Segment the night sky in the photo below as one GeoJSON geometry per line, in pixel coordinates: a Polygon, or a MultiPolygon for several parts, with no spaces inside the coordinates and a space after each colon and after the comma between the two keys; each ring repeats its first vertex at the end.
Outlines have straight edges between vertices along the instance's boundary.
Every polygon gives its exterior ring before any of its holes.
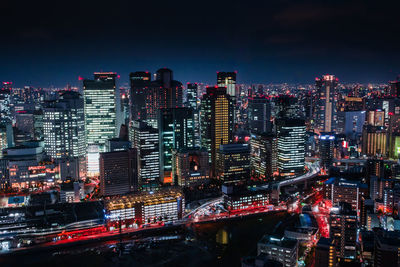
{"type": "Polygon", "coordinates": [[[161,67],[168,67],[173,70],[175,79],[182,81],[199,81],[214,83],[217,70],[225,71],[238,70],[238,83],[298,82],[311,84],[315,77],[327,73],[336,74],[342,82],[384,82],[395,79],[400,72],[400,1],[351,1],[347,0],[325,1],[281,1],[253,0],[231,1],[220,0],[208,1],[154,1],[150,0],[134,1],[54,1],[44,4],[34,1],[2,1],[0,20],[0,81],[13,81],[16,86],[30,85],[35,86],[63,86],[67,84],[78,85],[78,76],[91,77],[94,71],[115,71],[121,74],[121,82],[127,82],[129,71],[148,70],[152,72],[161,67]]]}

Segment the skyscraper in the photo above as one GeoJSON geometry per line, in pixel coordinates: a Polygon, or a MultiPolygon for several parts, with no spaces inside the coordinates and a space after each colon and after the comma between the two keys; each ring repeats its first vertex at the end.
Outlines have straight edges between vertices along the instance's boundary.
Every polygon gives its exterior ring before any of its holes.
{"type": "Polygon", "coordinates": [[[243,183],[249,180],[250,176],[250,146],[247,144],[226,144],[224,145],[220,145],[216,158],[216,175],[217,179],[221,180],[224,184],[231,183],[243,183]]]}
{"type": "Polygon", "coordinates": [[[322,78],[316,78],[316,86],[318,93],[316,96],[317,97],[316,106],[316,113],[315,111],[316,119],[316,130],[319,132],[331,132],[336,131],[337,111],[337,95],[336,88],[338,84],[338,79],[333,75],[323,75],[322,78]]]}
{"type": "Polygon", "coordinates": [[[277,137],[273,134],[267,134],[252,134],[251,139],[251,155],[250,159],[251,167],[251,174],[253,178],[262,180],[266,179],[270,179],[277,170],[277,137]]]}
{"type": "Polygon", "coordinates": [[[322,133],[319,137],[319,150],[321,162],[321,166],[322,166],[328,169],[332,165],[333,161],[334,153],[334,144],[335,136],[331,133],[322,133]]]}
{"type": "Polygon", "coordinates": [[[270,121],[271,113],[271,107],[269,97],[263,96],[257,97],[248,97],[248,116],[250,129],[252,133],[260,133],[272,131],[271,126],[272,126],[270,121]]]}
{"type": "Polygon", "coordinates": [[[146,120],[146,98],[147,98],[151,82],[151,73],[144,71],[138,71],[130,74],[130,95],[131,115],[131,120],[146,120]]]}
{"type": "Polygon", "coordinates": [[[156,128],[158,128],[157,122],[158,110],[165,108],[174,108],[183,107],[183,87],[181,82],[173,80],[173,74],[172,70],[166,68],[162,68],[157,71],[155,75],[156,80],[151,82],[150,90],[147,95],[146,106],[146,122],[156,128]]]}
{"type": "Polygon", "coordinates": [[[137,157],[136,149],[128,149],[130,150],[100,153],[100,191],[103,196],[120,195],[130,192],[138,190],[137,171],[137,161],[136,157],[137,157]]]}
{"type": "Polygon", "coordinates": [[[173,183],[172,174],[172,149],[191,148],[194,146],[194,129],[193,110],[190,108],[167,108],[159,110],[158,123],[159,135],[160,167],[160,180],[164,183],[173,183]]]}
{"type": "Polygon", "coordinates": [[[79,173],[77,178],[85,179],[86,173],[86,154],[85,131],[84,108],[84,104],[82,96],[79,93],[71,91],[66,91],[61,93],[59,99],[52,101],[46,103],[43,109],[43,120],[44,146],[45,152],[54,159],[75,159],[79,173]]]}
{"type": "Polygon", "coordinates": [[[199,106],[198,99],[199,101],[198,92],[199,87],[197,83],[188,83],[187,86],[187,106],[193,110],[194,128],[194,145],[198,147],[200,147],[200,121],[199,106]]]}
{"type": "Polygon", "coordinates": [[[298,118],[292,118],[284,117],[276,120],[277,134],[277,144],[278,166],[279,172],[281,176],[294,176],[302,174],[304,172],[305,160],[305,137],[306,131],[305,120],[298,118]]]}
{"type": "Polygon", "coordinates": [[[352,261],[356,260],[357,254],[356,246],[357,236],[357,213],[351,209],[350,204],[346,203],[340,203],[339,207],[332,207],[330,215],[330,236],[334,241],[335,246],[337,255],[340,261],[352,261]]]}
{"type": "Polygon", "coordinates": [[[117,105],[116,78],[116,73],[110,72],[105,73],[94,73],[94,80],[84,80],[83,83],[85,119],[87,145],[89,146],[93,145],[98,146],[100,151],[104,151],[104,147],[107,140],[115,137],[117,133],[117,124],[116,117],[117,105]]]}
{"type": "Polygon", "coordinates": [[[228,144],[232,142],[233,134],[233,126],[234,108],[232,99],[226,92],[226,88],[222,87],[207,87],[207,93],[203,95],[201,102],[200,114],[201,128],[201,145],[209,151],[209,159],[211,163],[212,175],[215,175],[216,159],[216,155],[220,145],[228,144]]]}
{"type": "Polygon", "coordinates": [[[152,190],[153,188],[158,186],[159,177],[160,173],[159,140],[159,135],[158,130],[148,125],[142,121],[133,121],[131,126],[129,139],[130,139],[133,148],[137,149],[137,165],[138,181],[138,185],[141,190],[152,190]]]}
{"type": "Polygon", "coordinates": [[[217,72],[217,83],[218,87],[226,87],[227,89],[226,93],[230,95],[231,97],[235,97],[236,95],[236,72],[217,72]]]}

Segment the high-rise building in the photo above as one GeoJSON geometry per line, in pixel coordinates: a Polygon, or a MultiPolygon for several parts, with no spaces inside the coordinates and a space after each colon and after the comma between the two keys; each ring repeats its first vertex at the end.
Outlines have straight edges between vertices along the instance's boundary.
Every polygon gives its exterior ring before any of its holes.
{"type": "Polygon", "coordinates": [[[315,116],[316,114],[316,129],[320,132],[331,132],[336,131],[337,113],[337,95],[336,88],[338,84],[338,79],[333,75],[323,75],[322,78],[316,78],[316,87],[318,92],[317,96],[317,102],[315,116]]]}
{"type": "Polygon", "coordinates": [[[199,87],[197,83],[188,83],[187,86],[187,106],[191,108],[192,108],[193,112],[194,126],[194,144],[196,147],[200,147],[200,121],[199,104],[199,100],[198,93],[199,87]]]}
{"type": "Polygon", "coordinates": [[[224,145],[220,145],[219,150],[216,156],[216,178],[220,180],[224,183],[242,183],[248,181],[250,177],[250,146],[247,144],[228,144],[224,145]]]}
{"type": "Polygon", "coordinates": [[[320,162],[321,166],[328,169],[332,165],[334,156],[334,146],[335,136],[331,133],[327,133],[321,132],[319,138],[319,152],[321,161],[320,162]]]}
{"type": "Polygon", "coordinates": [[[263,96],[256,97],[248,97],[248,115],[250,130],[253,133],[257,133],[270,132],[272,129],[272,125],[270,120],[271,116],[271,106],[270,102],[269,97],[263,96]]]}
{"type": "Polygon", "coordinates": [[[215,175],[216,159],[216,155],[219,150],[220,145],[228,144],[232,142],[233,138],[233,126],[234,108],[232,99],[226,92],[226,88],[220,87],[207,87],[207,93],[203,95],[201,102],[200,114],[201,130],[201,145],[209,151],[212,173],[212,177],[215,175]]]}
{"type": "Polygon", "coordinates": [[[129,139],[130,139],[133,148],[137,149],[137,162],[138,184],[139,188],[146,191],[151,190],[158,186],[160,172],[159,139],[159,134],[158,130],[148,125],[142,121],[133,121],[131,126],[129,139]]]}
{"type": "Polygon", "coordinates": [[[237,73],[235,72],[217,72],[217,83],[218,87],[226,87],[226,93],[232,97],[235,97],[236,95],[236,77],[237,73]]]}
{"type": "Polygon", "coordinates": [[[346,203],[340,203],[340,205],[331,209],[330,218],[330,236],[334,241],[336,250],[336,254],[339,262],[355,261],[357,258],[357,248],[356,250],[357,242],[357,213],[351,209],[350,204],[346,203]]]}
{"type": "Polygon", "coordinates": [[[84,102],[86,137],[86,141],[88,146],[94,145],[99,147],[99,151],[104,151],[105,147],[104,147],[107,140],[113,138],[117,135],[117,123],[116,116],[118,95],[116,89],[116,73],[94,73],[94,80],[89,80],[87,79],[83,81],[84,102]]]}
{"type": "Polygon", "coordinates": [[[11,98],[12,82],[4,82],[2,83],[2,87],[0,90],[0,117],[1,121],[7,120],[8,121],[12,121],[11,106],[11,98]]]}
{"type": "Polygon", "coordinates": [[[351,209],[357,212],[356,214],[360,214],[361,205],[361,201],[362,197],[366,197],[369,193],[367,184],[356,181],[347,180],[343,178],[332,177],[328,180],[324,182],[324,188],[325,198],[331,200],[332,204],[335,205],[343,202],[347,203],[351,205],[351,209]]]}
{"type": "Polygon", "coordinates": [[[43,109],[43,120],[44,146],[45,152],[54,159],[70,159],[74,158],[79,170],[75,179],[84,179],[86,175],[86,154],[85,131],[84,105],[82,96],[79,93],[71,91],[63,91],[58,100],[46,102],[46,103],[43,109]]]}
{"type": "Polygon", "coordinates": [[[210,169],[208,157],[209,157],[207,150],[202,148],[182,148],[178,150],[173,149],[173,160],[172,171],[173,175],[174,183],[182,187],[188,187],[205,183],[209,180],[210,176],[210,169]]]}
{"type": "Polygon", "coordinates": [[[144,71],[138,71],[130,74],[130,84],[131,88],[130,93],[130,98],[131,112],[130,114],[131,120],[146,120],[146,99],[150,90],[151,78],[151,73],[144,71]]]}
{"type": "Polygon", "coordinates": [[[100,191],[102,196],[121,195],[138,190],[137,171],[137,154],[136,149],[131,149],[123,151],[108,152],[100,153],[100,191]]]}
{"type": "Polygon", "coordinates": [[[160,181],[164,183],[173,183],[172,170],[172,149],[191,148],[194,146],[194,129],[193,110],[190,108],[167,108],[159,110],[158,123],[159,135],[160,167],[160,181]]]}
{"type": "Polygon", "coordinates": [[[278,141],[277,146],[278,168],[280,175],[285,177],[298,175],[303,174],[305,165],[305,140],[306,128],[304,119],[291,118],[282,118],[276,121],[277,133],[277,139],[278,141]]]}
{"type": "Polygon", "coordinates": [[[162,68],[157,71],[155,75],[156,79],[151,82],[150,90],[147,94],[146,107],[146,119],[147,123],[156,128],[158,128],[158,113],[160,109],[171,108],[176,108],[183,107],[183,87],[181,82],[173,80],[173,74],[172,70],[166,68],[162,68]]]}
{"type": "Polygon", "coordinates": [[[193,108],[191,109],[197,110],[198,108],[198,87],[197,83],[187,83],[187,96],[186,98],[187,102],[187,106],[193,108]]]}
{"type": "Polygon", "coordinates": [[[251,174],[252,178],[264,180],[265,179],[270,179],[274,176],[272,175],[277,172],[277,139],[275,135],[271,134],[267,134],[252,134],[251,139],[251,155],[250,159],[251,169],[251,174]]]}

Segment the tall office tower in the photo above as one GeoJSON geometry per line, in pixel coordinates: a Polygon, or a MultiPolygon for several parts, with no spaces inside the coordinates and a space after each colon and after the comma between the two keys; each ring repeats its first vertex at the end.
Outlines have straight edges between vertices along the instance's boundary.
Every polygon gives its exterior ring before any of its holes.
{"type": "Polygon", "coordinates": [[[334,155],[334,145],[335,137],[333,133],[325,133],[321,132],[319,138],[319,151],[321,162],[320,161],[321,166],[327,169],[332,166],[334,155]]]}
{"type": "Polygon", "coordinates": [[[130,73],[129,78],[130,76],[130,84],[131,88],[130,95],[131,115],[131,120],[146,120],[146,99],[149,91],[151,80],[151,73],[143,71],[138,71],[136,72],[130,73]]]}
{"type": "Polygon", "coordinates": [[[4,121],[5,120],[12,121],[11,106],[11,98],[12,82],[4,82],[2,83],[2,87],[0,90],[0,120],[4,121]]]}
{"type": "Polygon", "coordinates": [[[142,121],[133,121],[130,129],[129,138],[131,142],[133,148],[137,149],[137,165],[138,181],[138,185],[140,189],[146,191],[150,191],[158,187],[160,171],[159,136],[158,130],[150,126],[142,121]]]}
{"type": "Polygon", "coordinates": [[[236,96],[236,78],[237,72],[217,72],[217,83],[218,87],[226,87],[227,90],[226,93],[231,96],[234,97],[236,96]]]}
{"type": "Polygon", "coordinates": [[[315,113],[316,117],[316,130],[320,132],[331,132],[336,131],[337,111],[337,106],[336,108],[337,100],[337,95],[336,88],[338,84],[338,79],[333,75],[324,75],[320,78],[316,78],[316,86],[318,93],[317,95],[316,108],[317,109],[315,113]]]}
{"type": "Polygon", "coordinates": [[[267,134],[252,134],[251,139],[251,155],[250,159],[251,169],[251,174],[252,178],[261,180],[270,179],[274,176],[272,175],[277,172],[277,137],[273,134],[267,134]]]}
{"type": "Polygon", "coordinates": [[[208,182],[210,175],[209,156],[207,150],[203,148],[182,148],[178,150],[174,149],[173,151],[172,170],[173,175],[174,183],[182,187],[188,187],[202,184],[208,182]]]}
{"type": "Polygon", "coordinates": [[[247,144],[228,144],[224,145],[220,145],[219,150],[216,156],[216,177],[225,184],[233,184],[243,183],[247,182],[250,178],[250,146],[247,144]]]}
{"type": "Polygon", "coordinates": [[[357,213],[351,209],[350,204],[346,203],[341,203],[336,207],[332,207],[330,215],[330,236],[334,241],[336,250],[336,254],[339,262],[355,261],[357,258],[356,242],[357,240],[357,213]]]}
{"type": "Polygon", "coordinates": [[[170,69],[164,68],[158,70],[155,75],[155,81],[151,82],[151,86],[150,91],[147,95],[146,112],[146,121],[151,125],[156,128],[158,128],[158,110],[166,108],[176,108],[183,107],[183,87],[181,82],[173,80],[173,73],[170,69]]]}
{"type": "Polygon", "coordinates": [[[190,108],[167,108],[159,110],[158,123],[159,135],[160,167],[160,181],[163,183],[173,183],[172,170],[172,149],[190,148],[194,148],[194,129],[193,110],[190,108]]]}
{"type": "Polygon", "coordinates": [[[130,149],[123,151],[108,152],[100,153],[100,191],[103,196],[121,195],[138,190],[137,171],[137,154],[136,149],[130,149]]]}
{"type": "Polygon", "coordinates": [[[186,96],[187,102],[187,106],[193,108],[191,109],[197,110],[198,108],[198,87],[197,83],[187,83],[187,98],[186,96]]]}
{"type": "Polygon", "coordinates": [[[299,103],[298,99],[292,95],[280,95],[280,96],[274,99],[275,105],[275,110],[276,118],[304,118],[304,112],[302,108],[299,103]]]}
{"type": "Polygon", "coordinates": [[[94,73],[94,80],[89,80],[87,79],[83,81],[84,102],[86,134],[86,141],[88,146],[98,146],[100,151],[104,151],[106,140],[113,138],[117,135],[117,99],[118,97],[116,87],[116,73],[110,72],[105,73],[94,73]]]}
{"type": "Polygon", "coordinates": [[[194,127],[194,144],[196,147],[200,147],[200,116],[198,102],[199,98],[198,97],[198,93],[199,87],[197,83],[188,83],[187,86],[187,106],[193,109],[194,127]]]}
{"type": "Polygon", "coordinates": [[[306,128],[304,119],[283,117],[276,120],[277,134],[277,138],[278,142],[277,146],[278,168],[280,175],[285,177],[294,176],[298,175],[303,174],[304,170],[305,162],[305,146],[306,128]]]}
{"type": "Polygon", "coordinates": [[[59,99],[52,101],[46,102],[43,109],[43,122],[44,148],[45,152],[53,159],[74,159],[72,162],[78,165],[74,168],[79,170],[75,177],[70,177],[77,179],[84,179],[86,175],[86,154],[85,131],[84,104],[82,96],[79,93],[71,91],[65,91],[60,94],[59,99]]]}
{"type": "Polygon", "coordinates": [[[216,155],[219,150],[220,145],[228,144],[232,142],[233,138],[233,127],[234,107],[232,99],[226,92],[226,88],[222,87],[207,87],[207,93],[202,96],[200,111],[201,133],[201,146],[207,149],[209,153],[209,158],[211,165],[212,176],[215,177],[216,155]]]}
{"type": "Polygon", "coordinates": [[[248,97],[248,117],[250,129],[251,133],[257,133],[270,132],[272,129],[272,125],[270,120],[271,118],[271,106],[270,102],[269,97],[263,96],[257,97],[248,97]]]}
{"type": "Polygon", "coordinates": [[[333,239],[321,237],[318,242],[315,249],[315,267],[335,267],[337,263],[336,261],[336,257],[335,244],[333,239]]]}

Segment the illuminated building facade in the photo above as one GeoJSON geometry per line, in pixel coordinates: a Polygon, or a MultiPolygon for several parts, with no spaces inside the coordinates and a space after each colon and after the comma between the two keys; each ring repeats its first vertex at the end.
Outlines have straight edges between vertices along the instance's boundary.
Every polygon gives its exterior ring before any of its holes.
{"type": "Polygon", "coordinates": [[[138,190],[137,171],[137,154],[136,149],[130,149],[125,151],[120,151],[100,153],[100,191],[102,196],[122,195],[130,192],[138,190]]]}
{"type": "Polygon", "coordinates": [[[362,137],[362,153],[368,156],[373,156],[380,155],[386,157],[388,152],[388,146],[387,148],[388,140],[388,134],[386,128],[383,126],[364,125],[362,137]]]}
{"type": "Polygon", "coordinates": [[[337,257],[339,262],[351,262],[357,260],[357,248],[356,250],[357,242],[357,213],[351,209],[350,204],[346,203],[340,203],[340,205],[332,208],[330,215],[330,237],[334,240],[336,252],[337,257]]]}
{"type": "Polygon", "coordinates": [[[272,125],[270,121],[271,117],[271,106],[270,102],[269,97],[263,96],[257,97],[248,97],[248,117],[250,128],[252,133],[257,133],[270,132],[272,125]]]}
{"type": "Polygon", "coordinates": [[[47,103],[43,109],[43,120],[44,148],[45,152],[52,158],[58,160],[68,158],[74,158],[77,165],[79,171],[74,178],[77,179],[84,179],[86,176],[86,153],[85,130],[84,105],[83,99],[79,93],[71,91],[66,91],[61,93],[59,99],[47,103]]]}
{"type": "Polygon", "coordinates": [[[156,80],[151,82],[150,90],[147,94],[146,107],[146,122],[155,128],[158,128],[158,114],[160,109],[173,108],[178,108],[183,107],[183,86],[181,82],[173,80],[173,74],[172,70],[166,68],[162,68],[157,71],[155,76],[156,80]]]}
{"type": "Polygon", "coordinates": [[[173,183],[172,170],[172,149],[191,148],[194,146],[194,127],[193,110],[190,108],[168,108],[159,110],[158,123],[159,134],[160,176],[160,181],[163,183],[173,183]]]}
{"type": "Polygon", "coordinates": [[[351,209],[357,212],[356,215],[360,214],[361,204],[361,200],[363,196],[364,198],[369,195],[368,186],[365,184],[359,182],[347,180],[343,178],[332,177],[324,183],[324,190],[325,198],[331,200],[332,204],[336,205],[342,202],[350,204],[351,209]]]}
{"type": "Polygon", "coordinates": [[[237,95],[236,92],[236,79],[237,73],[235,72],[217,72],[217,83],[218,87],[226,87],[226,93],[232,97],[234,97],[237,95]]]}
{"type": "Polygon", "coordinates": [[[324,75],[320,78],[316,78],[316,87],[318,92],[316,104],[316,113],[315,111],[316,119],[316,129],[319,132],[331,132],[336,131],[337,113],[337,93],[336,88],[338,84],[338,79],[333,75],[324,75]]]}
{"type": "Polygon", "coordinates": [[[116,118],[117,106],[117,100],[118,96],[116,88],[116,73],[94,73],[94,80],[83,80],[84,104],[85,119],[86,141],[88,146],[98,146],[100,152],[105,151],[105,144],[107,140],[115,137],[117,130],[117,122],[116,118]]]}
{"type": "Polygon", "coordinates": [[[277,172],[277,139],[275,135],[271,134],[252,134],[250,144],[251,142],[251,158],[250,156],[251,174],[252,178],[264,180],[265,179],[272,179],[273,174],[277,172]]]}
{"type": "Polygon", "coordinates": [[[158,185],[160,172],[159,141],[159,135],[158,130],[150,126],[142,121],[133,121],[131,126],[129,139],[130,139],[133,148],[137,149],[137,162],[138,184],[140,189],[145,190],[149,190],[158,185]]]}
{"type": "Polygon", "coordinates": [[[248,181],[250,178],[250,146],[247,144],[228,144],[224,145],[220,145],[219,150],[216,156],[216,178],[220,180],[224,183],[240,183],[248,181]]]}
{"type": "Polygon", "coordinates": [[[198,93],[199,87],[197,83],[188,83],[187,86],[187,106],[191,108],[193,110],[194,128],[194,144],[196,147],[200,147],[200,119],[199,104],[199,100],[198,93]]]}
{"type": "Polygon", "coordinates": [[[205,148],[209,151],[209,159],[211,163],[212,176],[215,176],[216,162],[216,156],[219,149],[220,145],[228,144],[232,142],[233,138],[233,129],[234,107],[232,99],[226,92],[226,88],[220,87],[207,87],[207,93],[203,95],[201,102],[200,114],[201,128],[201,146],[205,148]]]}
{"type": "Polygon", "coordinates": [[[131,115],[131,120],[146,120],[146,100],[148,92],[150,87],[151,81],[151,73],[144,71],[139,71],[131,73],[129,76],[130,80],[130,95],[131,115]]]}
{"type": "Polygon", "coordinates": [[[46,158],[42,147],[36,143],[33,143],[28,146],[23,146],[7,148],[6,154],[0,161],[1,171],[2,175],[1,180],[1,184],[15,188],[36,188],[47,185],[54,185],[54,183],[58,177],[58,168],[54,163],[46,158]]]}
{"type": "Polygon", "coordinates": [[[1,121],[7,121],[11,122],[12,120],[11,107],[11,98],[12,82],[4,82],[2,83],[2,87],[0,90],[0,117],[1,121]]]}
{"type": "Polygon", "coordinates": [[[178,150],[173,150],[172,159],[172,170],[174,183],[182,187],[188,187],[205,183],[209,180],[210,176],[209,156],[207,150],[202,148],[193,148],[191,149],[183,148],[178,150]]]}
{"type": "Polygon", "coordinates": [[[283,264],[283,266],[288,267],[297,266],[299,242],[295,239],[283,237],[265,235],[257,244],[257,253],[258,255],[262,254],[266,254],[268,258],[275,260],[283,264]]]}
{"type": "Polygon", "coordinates": [[[320,160],[321,165],[325,168],[329,168],[332,165],[334,156],[334,146],[335,136],[331,133],[322,133],[319,137],[319,150],[320,156],[321,162],[320,160]]]}
{"type": "Polygon", "coordinates": [[[162,189],[154,192],[143,192],[117,197],[110,198],[105,200],[106,213],[106,217],[108,220],[108,224],[111,225],[121,220],[123,224],[130,225],[134,223],[139,224],[144,224],[162,222],[173,222],[181,219],[184,213],[185,202],[183,193],[177,188],[171,187],[167,189],[162,189]]]}
{"type": "Polygon", "coordinates": [[[283,118],[276,121],[277,131],[277,148],[278,166],[279,174],[286,177],[290,176],[294,176],[298,175],[303,174],[304,170],[305,162],[305,140],[306,128],[305,123],[303,119],[291,118],[283,118]]]}
{"type": "Polygon", "coordinates": [[[258,208],[262,207],[267,208],[273,208],[273,206],[268,206],[269,200],[270,192],[264,189],[261,189],[254,187],[243,189],[241,187],[236,189],[229,186],[223,185],[222,189],[223,193],[224,204],[224,208],[230,212],[238,211],[242,210],[258,208]]]}

